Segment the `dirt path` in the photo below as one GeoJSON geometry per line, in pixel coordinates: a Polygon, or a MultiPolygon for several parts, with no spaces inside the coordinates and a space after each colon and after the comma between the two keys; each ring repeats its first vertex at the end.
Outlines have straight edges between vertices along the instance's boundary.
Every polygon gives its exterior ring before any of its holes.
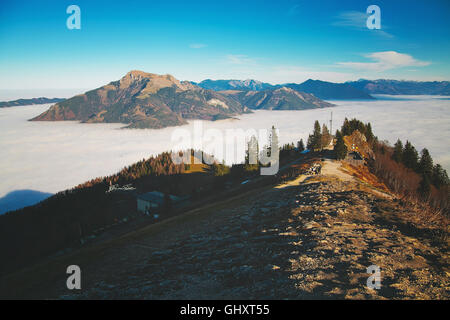
{"type": "Polygon", "coordinates": [[[301,184],[307,179],[311,177],[312,176],[310,176],[303,174],[301,175],[300,175],[295,179],[279,185],[275,186],[275,189],[282,189],[288,187],[297,186],[301,184]]]}
{"type": "MultiPolygon", "coordinates": [[[[350,181],[354,180],[354,177],[346,173],[341,170],[341,162],[329,160],[325,160],[319,163],[322,165],[320,176],[324,176],[335,177],[343,181],[350,181]]],[[[298,186],[306,182],[313,176],[305,174],[301,174],[295,179],[279,185],[274,188],[278,189],[282,189],[287,187],[298,186]]]]}
{"type": "Polygon", "coordinates": [[[341,166],[341,164],[339,161],[325,160],[323,163],[321,174],[323,175],[334,176],[338,178],[343,181],[350,181],[355,179],[350,175],[340,170],[341,166]]]}

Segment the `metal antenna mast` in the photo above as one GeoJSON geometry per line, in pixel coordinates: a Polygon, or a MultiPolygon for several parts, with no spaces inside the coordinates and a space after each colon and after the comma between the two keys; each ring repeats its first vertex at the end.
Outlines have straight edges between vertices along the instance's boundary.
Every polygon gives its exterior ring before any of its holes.
{"type": "Polygon", "coordinates": [[[330,132],[332,136],[333,134],[332,125],[332,121],[333,113],[331,110],[330,126],[330,132]]]}

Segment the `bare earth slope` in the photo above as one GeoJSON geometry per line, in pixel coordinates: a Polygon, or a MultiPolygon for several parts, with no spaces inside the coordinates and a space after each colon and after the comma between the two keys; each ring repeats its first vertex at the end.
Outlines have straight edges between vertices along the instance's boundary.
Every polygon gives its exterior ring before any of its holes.
{"type": "Polygon", "coordinates": [[[450,295],[448,242],[442,240],[437,229],[420,223],[412,223],[410,217],[412,213],[397,201],[341,171],[337,162],[325,162],[320,176],[300,176],[292,182],[274,187],[264,187],[234,199],[189,213],[157,225],[153,225],[106,245],[88,249],[61,261],[61,277],[53,280],[54,286],[35,287],[32,297],[57,298],[90,298],[113,299],[117,298],[160,299],[302,299],[310,298],[329,299],[385,299],[448,299],[450,295]],[[66,289],[63,264],[80,264],[83,278],[82,290],[75,293],[66,289]],[[366,268],[374,264],[381,267],[381,290],[368,289],[366,268]]]}

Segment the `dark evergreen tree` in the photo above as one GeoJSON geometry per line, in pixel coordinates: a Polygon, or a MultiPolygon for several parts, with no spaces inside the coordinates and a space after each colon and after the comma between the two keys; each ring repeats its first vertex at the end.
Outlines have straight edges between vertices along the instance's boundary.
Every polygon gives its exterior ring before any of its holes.
{"type": "Polygon", "coordinates": [[[316,120],[314,124],[314,131],[312,135],[311,148],[314,150],[321,150],[322,148],[322,138],[321,129],[319,121],[316,120]]]}
{"type": "Polygon", "coordinates": [[[322,126],[321,147],[322,148],[326,147],[330,144],[331,138],[331,134],[330,134],[328,129],[326,125],[324,123],[322,126]]]}
{"type": "Polygon", "coordinates": [[[313,135],[309,135],[307,141],[307,149],[312,150],[313,148],[313,142],[314,138],[313,135]]]}
{"type": "Polygon", "coordinates": [[[367,124],[365,130],[365,135],[368,142],[370,143],[374,141],[374,137],[371,126],[370,122],[368,123],[367,124]]]}
{"type": "Polygon", "coordinates": [[[414,146],[408,141],[407,141],[404,148],[402,156],[402,161],[405,166],[411,169],[416,170],[417,170],[418,166],[418,153],[414,146]]]}
{"type": "Polygon", "coordinates": [[[334,148],[336,154],[336,158],[339,160],[343,159],[346,157],[347,153],[347,148],[343,139],[343,136],[339,130],[337,130],[336,133],[336,144],[334,148]]]}
{"type": "Polygon", "coordinates": [[[342,131],[342,135],[345,136],[350,135],[351,133],[350,125],[348,120],[346,117],[345,119],[341,129],[342,131]]]}
{"type": "Polygon", "coordinates": [[[394,151],[392,157],[396,162],[401,163],[402,161],[403,149],[403,145],[400,139],[398,139],[394,146],[394,151]]]}
{"type": "MultiPolygon", "coordinates": [[[[343,125],[341,129],[342,135],[345,136],[351,135],[354,131],[358,130],[361,133],[365,135],[367,130],[366,125],[365,126],[363,122],[354,118],[349,121],[346,117],[343,124],[343,125]]],[[[371,127],[370,130],[371,132],[371,127]]]]}
{"type": "Polygon", "coordinates": [[[425,176],[430,180],[432,179],[433,171],[433,161],[430,155],[428,150],[425,148],[421,151],[421,155],[420,160],[418,166],[419,173],[423,176],[425,176]]]}
{"type": "Polygon", "coordinates": [[[303,139],[302,139],[297,143],[297,147],[299,151],[300,152],[301,152],[305,150],[305,146],[304,145],[303,139]]]}
{"type": "Polygon", "coordinates": [[[447,174],[446,170],[444,170],[440,164],[436,164],[433,168],[432,179],[433,184],[438,188],[442,187],[440,186],[449,185],[450,183],[449,178],[447,174]]]}

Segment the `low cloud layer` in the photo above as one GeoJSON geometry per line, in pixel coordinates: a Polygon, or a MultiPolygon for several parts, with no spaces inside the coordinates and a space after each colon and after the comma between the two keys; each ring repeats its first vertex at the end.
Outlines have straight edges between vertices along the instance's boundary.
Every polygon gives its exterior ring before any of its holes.
{"type": "MultiPolygon", "coordinates": [[[[24,194],[33,194],[30,190],[42,193],[54,193],[71,187],[96,177],[109,175],[115,173],[125,166],[142,159],[169,149],[174,145],[171,141],[172,132],[177,128],[168,128],[157,130],[119,129],[123,126],[119,124],[82,124],[75,122],[32,122],[26,121],[48,109],[49,105],[0,108],[0,148],[2,152],[0,159],[0,213],[6,211],[2,205],[2,198],[8,200],[8,209],[20,207],[27,199],[18,197],[21,193],[8,194],[14,191],[27,190],[24,194]]],[[[450,129],[447,122],[450,117],[450,100],[438,99],[422,96],[410,100],[344,101],[335,101],[338,107],[325,109],[298,111],[261,111],[240,116],[240,120],[207,121],[203,122],[204,128],[216,128],[223,131],[234,128],[250,129],[267,129],[274,125],[279,129],[281,143],[294,142],[302,138],[306,141],[308,135],[312,130],[314,120],[328,123],[332,110],[334,119],[333,131],[341,125],[345,117],[355,117],[366,122],[370,121],[376,135],[381,139],[386,139],[393,143],[398,138],[404,140],[409,139],[419,151],[425,146],[429,149],[434,159],[450,171],[450,148],[445,142],[450,140],[450,129]]],[[[192,123],[184,127],[188,129],[194,127],[192,123]]]]}

